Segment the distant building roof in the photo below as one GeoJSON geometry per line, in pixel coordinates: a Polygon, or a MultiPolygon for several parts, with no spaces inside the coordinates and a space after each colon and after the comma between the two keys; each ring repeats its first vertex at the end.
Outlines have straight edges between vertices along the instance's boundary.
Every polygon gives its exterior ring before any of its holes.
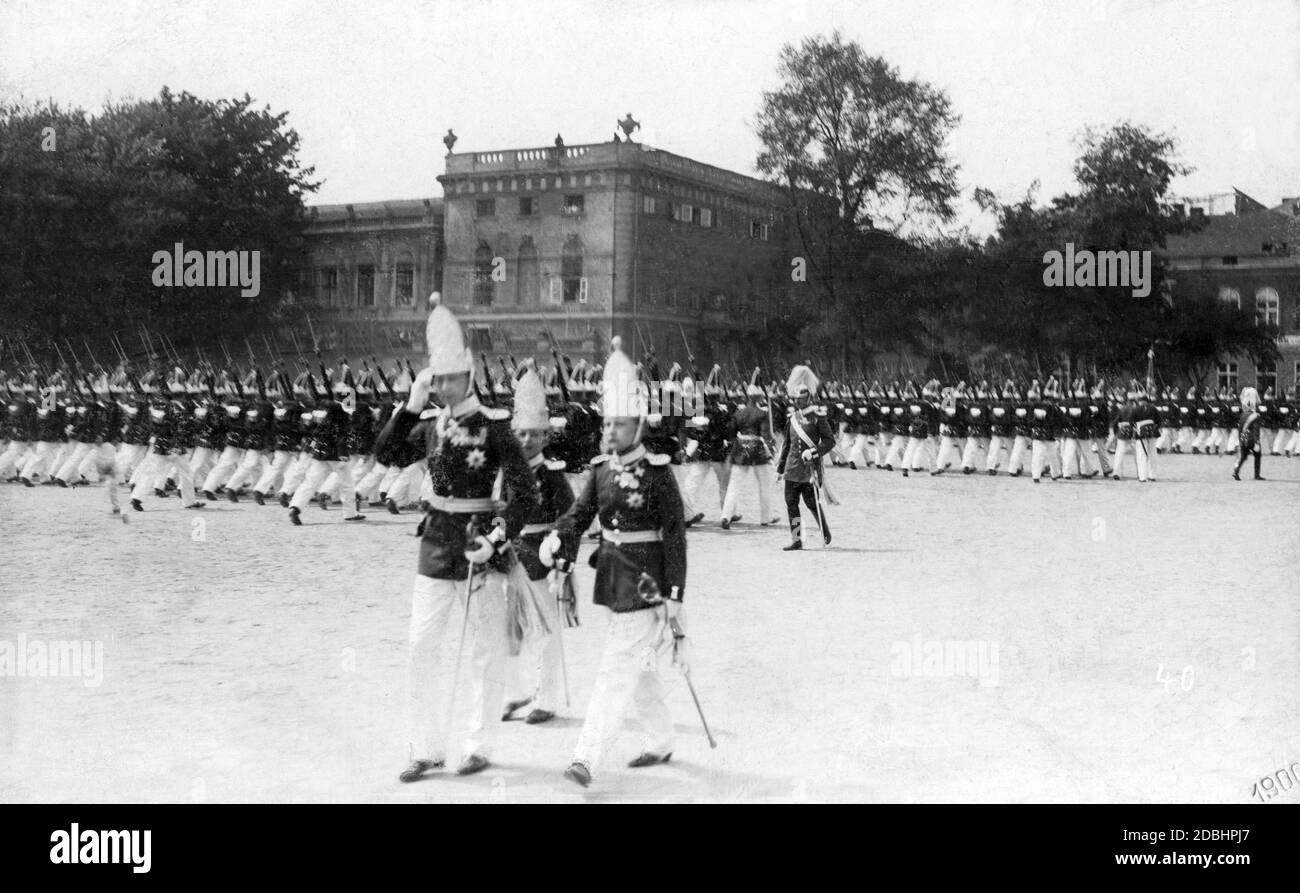
{"type": "Polygon", "coordinates": [[[384,201],[313,205],[308,207],[308,215],[314,220],[324,221],[353,219],[358,220],[383,220],[389,218],[421,218],[428,214],[441,216],[443,204],[442,197],[399,199],[384,201]]]}
{"type": "Polygon", "coordinates": [[[1284,256],[1300,246],[1300,236],[1295,219],[1273,210],[1265,209],[1241,215],[1226,214],[1206,217],[1206,224],[1200,232],[1169,237],[1163,255],[1172,258],[1221,257],[1227,256],[1246,257],[1284,256]]]}

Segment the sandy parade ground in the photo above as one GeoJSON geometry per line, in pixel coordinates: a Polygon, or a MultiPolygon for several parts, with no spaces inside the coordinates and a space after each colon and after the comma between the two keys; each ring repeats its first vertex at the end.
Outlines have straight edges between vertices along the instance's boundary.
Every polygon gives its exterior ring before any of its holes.
{"type": "Polygon", "coordinates": [[[1299,460],[1264,457],[1265,482],[1232,482],[1227,457],[1161,456],[1155,484],[916,475],[831,469],[833,547],[785,554],[786,525],[760,529],[752,489],[741,505],[745,520],[723,532],[711,482],[701,502],[711,516],[690,532],[686,611],[694,652],[692,675],[719,746],[709,749],[683,678],[666,667],[677,741],[671,764],[626,770],[639,742],[630,726],[585,792],[563,778],[591,689],[607,615],[590,604],[591,571],[580,561],[581,627],[564,636],[573,703],[548,725],[506,724],[489,770],[463,779],[448,771],[408,786],[396,780],[407,759],[404,730],[406,643],[418,515],[371,510],[364,524],[343,524],[344,511],[309,508],[296,529],[279,507],[220,502],[186,512],[178,499],[151,499],[125,523],[109,514],[103,485],[73,490],[0,484],[0,644],[85,644],[80,677],[20,674],[13,662],[0,668],[0,802],[418,802],[485,801],[1251,802],[1253,783],[1300,759],[1300,592],[1297,580],[1299,460]]]}

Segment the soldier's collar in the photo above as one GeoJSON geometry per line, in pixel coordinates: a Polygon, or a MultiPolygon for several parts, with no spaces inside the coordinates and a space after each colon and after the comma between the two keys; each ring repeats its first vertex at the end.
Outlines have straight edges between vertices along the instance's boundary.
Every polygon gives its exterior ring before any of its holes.
{"type": "Polygon", "coordinates": [[[454,419],[461,419],[470,415],[481,408],[477,395],[471,394],[463,400],[452,407],[449,413],[450,417],[454,419]]]}
{"type": "Polygon", "coordinates": [[[534,470],[546,462],[546,458],[544,453],[540,452],[528,460],[529,468],[534,470]]]}
{"type": "Polygon", "coordinates": [[[642,459],[648,454],[643,444],[637,444],[636,446],[620,454],[613,456],[610,461],[611,467],[618,468],[629,467],[642,459]]]}

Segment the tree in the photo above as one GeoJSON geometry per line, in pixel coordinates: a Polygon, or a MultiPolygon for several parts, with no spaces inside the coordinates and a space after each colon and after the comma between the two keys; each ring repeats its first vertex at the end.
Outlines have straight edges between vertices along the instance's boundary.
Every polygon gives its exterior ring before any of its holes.
{"type": "Polygon", "coordinates": [[[845,42],[837,31],[830,38],[812,37],[782,49],[778,69],[782,84],[776,91],[764,92],[755,128],[764,147],[757,160],[757,169],[783,187],[789,200],[788,218],[798,234],[823,324],[809,335],[839,349],[844,361],[859,356],[869,341],[868,314],[857,305],[868,298],[863,271],[874,248],[866,237],[879,223],[895,230],[915,211],[951,220],[953,199],[957,196],[956,169],[946,155],[945,142],[958,120],[945,93],[925,83],[904,78],[882,58],[869,56],[856,42],[845,42]]]}
{"type": "Polygon", "coordinates": [[[0,229],[0,318],[39,348],[45,339],[133,331],[139,322],[169,333],[179,345],[210,342],[221,332],[240,334],[275,319],[293,264],[301,251],[306,195],[319,186],[298,160],[299,137],[287,124],[287,114],[254,108],[252,98],[210,101],[164,88],[156,99],[111,104],[95,115],[50,104],[0,106],[0,229]],[[155,251],[171,252],[178,241],[186,250],[259,252],[259,295],[242,297],[239,287],[157,287],[153,281],[155,251]]]}

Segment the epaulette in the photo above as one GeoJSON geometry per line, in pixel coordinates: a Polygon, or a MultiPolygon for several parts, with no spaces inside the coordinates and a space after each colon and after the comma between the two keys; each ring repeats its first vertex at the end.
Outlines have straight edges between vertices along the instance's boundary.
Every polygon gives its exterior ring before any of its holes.
{"type": "Polygon", "coordinates": [[[664,454],[647,453],[646,461],[651,465],[660,466],[669,464],[671,461],[671,456],[664,454]]]}
{"type": "Polygon", "coordinates": [[[605,462],[610,458],[610,453],[600,453],[590,459],[589,462],[590,466],[595,466],[605,462]]]}
{"type": "Polygon", "coordinates": [[[826,406],[815,405],[810,407],[805,411],[816,415],[825,416],[827,412],[826,406]]]}
{"type": "Polygon", "coordinates": [[[480,410],[484,417],[493,421],[499,421],[508,420],[511,416],[510,410],[505,408],[485,407],[481,407],[480,410]]]}
{"type": "Polygon", "coordinates": [[[430,408],[422,411],[419,415],[420,420],[425,420],[434,418],[440,414],[441,410],[437,408],[430,408]]]}
{"type": "Polygon", "coordinates": [[[566,466],[565,460],[559,459],[554,460],[548,460],[544,462],[546,469],[553,471],[561,471],[565,470],[566,466]]]}

